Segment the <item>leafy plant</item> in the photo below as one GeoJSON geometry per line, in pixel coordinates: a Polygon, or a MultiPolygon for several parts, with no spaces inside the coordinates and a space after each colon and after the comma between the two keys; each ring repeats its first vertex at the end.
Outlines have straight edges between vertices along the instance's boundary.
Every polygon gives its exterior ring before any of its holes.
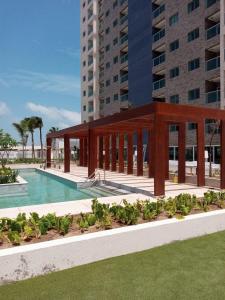
{"type": "Polygon", "coordinates": [[[16,231],[9,231],[7,235],[7,237],[9,241],[9,243],[10,241],[12,245],[20,245],[21,241],[21,239],[20,234],[16,231]]]}
{"type": "Polygon", "coordinates": [[[58,232],[63,235],[67,234],[69,230],[70,225],[72,224],[72,220],[73,220],[72,216],[71,216],[67,215],[69,216],[57,217],[56,222],[56,227],[58,232]]]}
{"type": "Polygon", "coordinates": [[[32,238],[34,233],[32,227],[28,225],[25,225],[23,231],[23,235],[22,233],[23,239],[24,241],[28,241],[32,238]]]}

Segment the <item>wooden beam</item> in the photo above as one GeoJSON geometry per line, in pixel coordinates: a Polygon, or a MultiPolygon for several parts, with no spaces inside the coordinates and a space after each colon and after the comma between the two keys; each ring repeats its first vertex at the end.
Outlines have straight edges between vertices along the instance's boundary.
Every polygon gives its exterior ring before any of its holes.
{"type": "Polygon", "coordinates": [[[186,152],[186,128],[185,123],[181,123],[179,124],[178,141],[178,182],[181,183],[185,183],[185,175],[186,177],[185,170],[186,152]]]}
{"type": "Polygon", "coordinates": [[[119,135],[119,152],[118,150],[119,154],[119,172],[122,173],[124,172],[124,135],[125,134],[121,133],[119,135]]]}
{"type": "Polygon", "coordinates": [[[97,137],[94,131],[95,130],[89,129],[88,132],[88,157],[89,155],[88,164],[88,177],[93,176],[95,172],[97,165],[97,137]]]}
{"type": "Polygon", "coordinates": [[[221,143],[220,141],[221,146],[221,158],[220,165],[221,163],[220,169],[221,183],[220,185],[221,189],[225,189],[225,121],[221,121],[220,134],[221,143]]]}
{"type": "Polygon", "coordinates": [[[143,134],[142,129],[139,129],[137,132],[137,176],[143,176],[143,134]]]}
{"type": "Polygon", "coordinates": [[[69,173],[70,171],[70,158],[71,154],[70,143],[70,139],[66,134],[64,137],[64,171],[65,173],[69,173]]]}
{"type": "Polygon", "coordinates": [[[133,174],[133,133],[128,133],[127,136],[127,174],[133,174]]]}
{"type": "Polygon", "coordinates": [[[205,121],[202,121],[197,123],[197,185],[200,186],[205,186],[205,121]]]}
{"type": "Polygon", "coordinates": [[[112,134],[111,137],[111,161],[112,159],[111,164],[111,171],[116,171],[117,163],[117,154],[116,152],[117,136],[116,134],[112,134]]]}

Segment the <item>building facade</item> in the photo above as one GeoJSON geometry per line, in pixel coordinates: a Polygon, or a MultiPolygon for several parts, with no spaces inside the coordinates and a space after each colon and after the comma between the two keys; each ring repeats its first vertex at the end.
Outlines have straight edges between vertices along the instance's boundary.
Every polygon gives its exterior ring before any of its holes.
{"type": "MultiPolygon", "coordinates": [[[[179,104],[200,105],[225,109],[225,61],[224,57],[225,39],[225,22],[224,18],[225,8],[225,0],[127,0],[81,0],[81,24],[82,66],[81,70],[82,86],[82,121],[85,122],[153,101],[165,102],[179,104]],[[88,80],[88,73],[93,74],[93,79],[88,80]],[[89,65],[88,60],[93,57],[93,63],[89,65]],[[89,28],[93,28],[93,32],[89,33],[89,28]],[[88,49],[91,44],[93,48],[88,49]]],[[[214,129],[216,133],[213,139],[214,147],[214,161],[217,155],[218,129],[213,120],[206,120],[206,144],[209,145],[214,129]]],[[[189,123],[187,127],[187,145],[189,145],[190,158],[195,158],[196,132],[196,124],[189,123]]],[[[176,157],[177,133],[177,127],[175,123],[170,129],[171,159],[176,157]]]]}

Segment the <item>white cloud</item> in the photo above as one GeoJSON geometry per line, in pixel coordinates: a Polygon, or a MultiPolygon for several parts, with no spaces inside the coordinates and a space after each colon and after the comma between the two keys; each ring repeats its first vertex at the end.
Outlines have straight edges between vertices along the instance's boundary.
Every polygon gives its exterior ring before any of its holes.
{"type": "Polygon", "coordinates": [[[80,95],[80,78],[75,76],[58,74],[46,73],[35,72],[27,70],[18,70],[13,73],[7,74],[0,74],[0,84],[10,87],[11,86],[20,86],[29,87],[35,90],[39,90],[43,92],[49,92],[77,97],[81,96],[80,95]]]}
{"type": "Polygon", "coordinates": [[[5,102],[1,102],[0,100],[0,116],[4,116],[9,114],[10,112],[10,111],[6,103],[5,102]]]}
{"type": "Polygon", "coordinates": [[[51,120],[55,122],[55,126],[62,128],[63,128],[80,123],[81,119],[81,114],[78,112],[68,110],[61,108],[54,107],[41,105],[42,104],[37,104],[32,102],[28,102],[26,106],[29,110],[33,112],[41,115],[45,117],[49,120],[51,120]]]}

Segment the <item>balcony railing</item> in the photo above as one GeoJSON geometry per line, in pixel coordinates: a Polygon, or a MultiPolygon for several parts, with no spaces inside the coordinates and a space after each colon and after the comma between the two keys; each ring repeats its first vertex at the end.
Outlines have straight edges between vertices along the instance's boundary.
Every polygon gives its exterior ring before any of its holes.
{"type": "Polygon", "coordinates": [[[154,18],[158,17],[161,13],[165,11],[165,4],[162,5],[158,7],[158,8],[153,11],[153,18],[154,18]]]}
{"type": "Polygon", "coordinates": [[[220,90],[216,90],[214,91],[208,92],[206,95],[206,103],[211,103],[220,101],[220,90]]]}
{"type": "Polygon", "coordinates": [[[220,23],[219,23],[215,25],[210,28],[206,31],[206,39],[208,40],[214,37],[215,37],[215,36],[220,34],[220,23]]]}
{"type": "Polygon", "coordinates": [[[120,0],[120,4],[121,6],[126,2],[129,0],[120,0]]]}
{"type": "Polygon", "coordinates": [[[127,53],[121,56],[121,64],[126,63],[124,62],[128,61],[128,53],[127,53]]]}
{"type": "Polygon", "coordinates": [[[128,93],[126,94],[124,94],[120,96],[120,100],[121,102],[128,101],[128,93]]]}
{"type": "Polygon", "coordinates": [[[206,71],[208,71],[216,69],[220,67],[220,56],[219,56],[217,57],[216,57],[207,61],[206,62],[206,71]]]}
{"type": "Polygon", "coordinates": [[[121,25],[125,23],[128,19],[128,15],[125,15],[120,18],[120,23],[121,25]]]}
{"type": "Polygon", "coordinates": [[[122,83],[128,81],[128,74],[125,74],[121,76],[120,81],[122,83]]]}
{"type": "Polygon", "coordinates": [[[162,29],[154,34],[153,37],[153,42],[155,42],[159,40],[165,36],[165,28],[162,29]]]}
{"type": "Polygon", "coordinates": [[[153,82],[153,90],[157,90],[162,88],[165,87],[165,79],[163,79],[165,78],[161,79],[157,81],[153,82]]]}
{"type": "Polygon", "coordinates": [[[219,0],[205,0],[206,4],[206,8],[208,8],[217,2],[221,1],[219,0]]]}
{"type": "Polygon", "coordinates": [[[128,34],[125,35],[120,38],[120,43],[121,45],[127,41],[128,39],[128,34]]]}
{"type": "Polygon", "coordinates": [[[156,66],[163,63],[164,61],[165,63],[165,53],[162,54],[158,56],[153,59],[153,66],[156,66]]]}

